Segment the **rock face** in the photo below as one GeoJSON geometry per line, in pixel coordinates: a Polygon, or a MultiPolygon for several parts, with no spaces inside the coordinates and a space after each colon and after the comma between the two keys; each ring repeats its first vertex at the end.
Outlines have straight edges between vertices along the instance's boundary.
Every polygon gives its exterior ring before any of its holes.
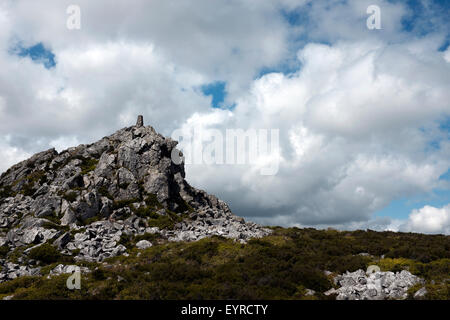
{"type": "MultiPolygon", "coordinates": [[[[59,153],[53,149],[38,153],[29,159],[15,165],[0,176],[0,247],[6,254],[0,257],[0,265],[7,266],[7,270],[20,270],[19,274],[29,272],[8,264],[11,252],[18,248],[29,248],[50,241],[62,254],[71,255],[80,260],[100,261],[106,258],[125,253],[126,248],[119,243],[122,237],[155,233],[171,241],[193,241],[207,236],[218,235],[243,241],[267,235],[271,231],[233,215],[227,204],[214,196],[190,186],[185,180],[184,162],[171,161],[171,155],[178,143],[159,134],[151,127],[145,126],[140,115],[135,126],[125,128],[92,144],[70,148],[59,153]]],[[[6,277],[2,270],[0,281],[6,277]]]]}
{"type": "Polygon", "coordinates": [[[390,272],[374,272],[367,275],[362,269],[352,272],[348,272],[342,275],[338,275],[334,280],[335,284],[342,286],[338,289],[331,289],[324,294],[326,295],[337,294],[336,300],[364,300],[403,299],[407,298],[407,292],[409,288],[419,283],[423,283],[422,279],[405,270],[396,273],[390,272]]]}

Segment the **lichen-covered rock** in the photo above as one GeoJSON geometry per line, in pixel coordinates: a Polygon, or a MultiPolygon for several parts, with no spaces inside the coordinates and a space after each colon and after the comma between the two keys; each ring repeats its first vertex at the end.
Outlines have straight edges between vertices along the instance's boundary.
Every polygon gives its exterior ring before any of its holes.
{"type": "Polygon", "coordinates": [[[22,265],[3,260],[0,260],[0,283],[8,280],[12,280],[22,276],[35,276],[40,274],[40,267],[29,266],[27,265],[22,265]]]}
{"type": "Polygon", "coordinates": [[[137,125],[122,129],[92,144],[70,148],[59,153],[51,148],[15,165],[0,176],[0,244],[10,249],[5,261],[16,248],[34,246],[50,241],[62,254],[71,255],[77,260],[98,261],[125,253],[126,249],[120,242],[122,237],[141,235],[152,232],[170,241],[194,241],[208,236],[219,235],[244,242],[248,239],[267,235],[271,231],[252,223],[248,223],[233,214],[226,203],[203,191],[190,186],[185,180],[184,162],[172,162],[171,155],[178,142],[158,134],[152,127],[143,125],[143,119],[138,119],[137,125]]]}
{"type": "Polygon", "coordinates": [[[71,274],[77,271],[81,272],[82,273],[88,273],[90,272],[89,268],[85,267],[81,267],[73,265],[66,265],[60,264],[58,265],[50,271],[49,276],[59,275],[64,274],[71,274]]]}
{"type": "Polygon", "coordinates": [[[426,296],[428,292],[426,288],[424,287],[420,288],[422,289],[417,290],[414,294],[414,299],[422,299],[426,296]]]}
{"type": "Polygon", "coordinates": [[[416,276],[405,270],[396,273],[388,271],[389,272],[382,272],[380,271],[367,274],[365,271],[360,269],[354,272],[348,272],[344,274],[336,276],[334,279],[335,284],[341,287],[337,289],[331,289],[324,294],[326,295],[337,294],[336,300],[364,300],[403,299],[407,298],[407,290],[418,283],[424,283],[424,280],[416,276]]]}

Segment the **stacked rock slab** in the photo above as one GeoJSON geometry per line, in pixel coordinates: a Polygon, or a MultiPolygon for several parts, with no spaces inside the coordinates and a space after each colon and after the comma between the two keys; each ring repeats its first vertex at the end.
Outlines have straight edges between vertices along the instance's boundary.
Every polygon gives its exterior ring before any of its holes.
{"type": "MultiPolygon", "coordinates": [[[[126,248],[118,243],[122,235],[141,235],[147,233],[158,233],[170,241],[193,241],[207,236],[218,235],[243,241],[253,237],[261,237],[271,232],[232,214],[227,204],[216,197],[189,185],[185,179],[184,163],[171,161],[171,155],[178,142],[159,134],[150,126],[144,126],[143,117],[139,116],[136,125],[122,129],[92,144],[73,147],[59,153],[54,149],[41,152],[15,165],[0,176],[0,247],[7,247],[10,252],[19,247],[31,248],[51,241],[63,254],[76,254],[75,258],[82,260],[100,261],[105,258],[125,253],[126,248]],[[157,228],[148,224],[149,217],[140,213],[151,212],[152,216],[179,216],[179,221],[171,229],[157,228]]],[[[9,263],[8,254],[5,259],[0,259],[1,266],[9,263]]]]}

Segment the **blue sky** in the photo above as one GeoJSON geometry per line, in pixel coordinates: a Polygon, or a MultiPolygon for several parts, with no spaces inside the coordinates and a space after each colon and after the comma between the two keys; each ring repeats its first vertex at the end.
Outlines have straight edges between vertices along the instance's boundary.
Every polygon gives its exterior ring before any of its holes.
{"type": "Polygon", "coordinates": [[[397,219],[406,219],[412,210],[416,209],[421,208],[427,205],[435,207],[442,207],[446,205],[450,202],[450,194],[448,189],[441,190],[437,189],[430,194],[428,193],[416,196],[405,198],[401,198],[393,201],[385,208],[375,213],[375,216],[380,217],[389,217],[397,219]]]}
{"type": "Polygon", "coordinates": [[[226,83],[221,81],[216,82],[208,84],[202,86],[201,89],[204,95],[209,96],[211,96],[211,106],[214,108],[220,108],[222,105],[225,99],[226,95],[226,83]]]}
{"type": "Polygon", "coordinates": [[[21,57],[27,57],[31,59],[37,63],[41,63],[48,69],[53,68],[56,64],[55,60],[55,56],[51,50],[47,48],[40,42],[29,47],[25,47],[21,44],[17,45],[14,49],[12,49],[14,53],[21,57]]]}

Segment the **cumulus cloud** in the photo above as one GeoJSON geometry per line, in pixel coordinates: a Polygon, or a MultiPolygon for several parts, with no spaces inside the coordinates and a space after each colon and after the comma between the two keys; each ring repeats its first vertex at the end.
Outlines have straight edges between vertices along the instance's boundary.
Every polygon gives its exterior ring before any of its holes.
{"type": "Polygon", "coordinates": [[[444,53],[444,58],[449,64],[450,62],[450,46],[444,53]]]}
{"type": "Polygon", "coordinates": [[[115,1],[112,7],[108,1],[96,1],[82,0],[75,2],[81,9],[81,30],[77,32],[66,30],[66,8],[74,2],[67,0],[45,0],[37,3],[26,1],[9,1],[8,5],[15,36],[28,43],[39,41],[50,44],[56,55],[62,50],[73,49],[82,49],[87,44],[111,41],[149,42],[155,45],[158,51],[177,66],[192,68],[200,72],[211,82],[218,80],[228,81],[228,91],[231,96],[243,90],[248,82],[258,73],[260,68],[265,66],[269,67],[278,64],[287,52],[287,41],[289,31],[279,9],[288,6],[282,3],[274,2],[234,1],[220,0],[213,2],[206,0],[190,0],[181,2],[172,0],[161,0],[151,1],[141,0],[133,1],[132,5],[126,0],[115,1]]]}
{"type": "Polygon", "coordinates": [[[0,168],[0,172],[6,171],[8,168],[24,159],[25,159],[31,156],[31,154],[23,151],[19,148],[10,146],[10,136],[5,136],[0,138],[0,149],[2,150],[0,168]]]}
{"type": "Polygon", "coordinates": [[[196,184],[222,194],[240,214],[271,224],[282,223],[286,225],[340,225],[346,222],[368,222],[373,212],[379,210],[396,198],[430,192],[440,184],[439,177],[449,169],[448,155],[449,145],[447,140],[441,140],[439,149],[429,150],[428,145],[442,135],[435,120],[449,113],[448,104],[450,83],[446,74],[450,71],[438,52],[425,48],[427,59],[409,48],[420,45],[409,43],[393,48],[386,44],[377,41],[357,43],[344,42],[333,45],[310,44],[298,53],[303,66],[298,72],[288,75],[278,73],[268,74],[255,81],[249,94],[238,100],[232,117],[223,118],[223,123],[210,125],[222,129],[233,127],[280,128],[282,154],[279,173],[272,177],[265,177],[247,168],[231,168],[216,166],[208,171],[198,165],[188,169],[189,178],[196,184]],[[397,62],[401,54],[404,64],[397,62]],[[208,179],[214,171],[215,180],[208,179]],[[422,70],[413,74],[409,70],[422,70]]]}
{"type": "Polygon", "coordinates": [[[434,234],[450,234],[450,204],[439,208],[429,206],[425,206],[419,209],[413,210],[404,224],[400,225],[399,229],[402,231],[413,232],[427,233],[434,234]]]}
{"type": "Polygon", "coordinates": [[[82,23],[81,30],[71,31],[66,28],[66,8],[73,2],[46,0],[38,3],[26,1],[4,1],[0,6],[0,136],[12,135],[11,146],[31,153],[53,146],[52,141],[59,138],[78,136],[78,141],[85,143],[102,137],[115,129],[134,122],[136,114],[144,114],[146,120],[162,133],[168,134],[196,112],[206,112],[209,107],[209,99],[199,90],[202,85],[219,80],[227,82],[229,97],[245,88],[261,67],[278,63],[286,51],[287,25],[278,11],[278,4],[255,5],[252,1],[238,2],[223,1],[213,4],[209,1],[182,2],[160,1],[136,1],[131,7],[127,1],[117,1],[113,7],[106,1],[78,1],[81,11],[82,23]],[[28,58],[11,54],[11,49],[19,43],[24,47],[40,42],[55,54],[56,66],[50,70],[28,58]]]}

